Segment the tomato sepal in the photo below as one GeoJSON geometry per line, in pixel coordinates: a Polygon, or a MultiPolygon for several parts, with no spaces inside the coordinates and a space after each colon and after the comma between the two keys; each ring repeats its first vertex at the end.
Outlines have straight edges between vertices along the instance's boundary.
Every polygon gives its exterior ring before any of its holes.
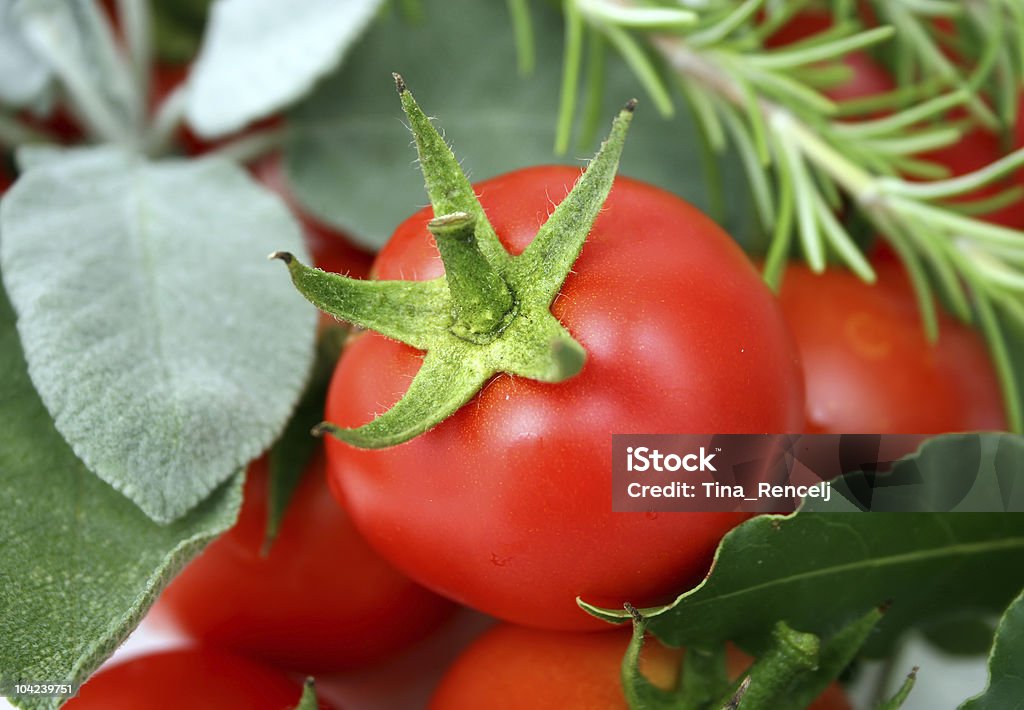
{"type": "Polygon", "coordinates": [[[426,352],[424,359],[407,392],[392,408],[361,427],[346,429],[325,421],[313,429],[316,434],[328,433],[353,446],[372,449],[399,445],[433,428],[468,402],[493,376],[503,373],[549,383],[561,382],[581,372],[586,358],[585,350],[551,312],[551,306],[567,278],[610,191],[636,102],[629,101],[613,122],[610,135],[579,180],[538,231],[536,237],[522,253],[514,257],[502,245],[451,150],[416,103],[401,77],[395,74],[396,86],[414,135],[427,188],[435,216],[428,224],[445,268],[445,275],[430,281],[358,280],[308,267],[286,251],[269,255],[286,263],[294,285],[311,303],[334,316],[426,352]]]}

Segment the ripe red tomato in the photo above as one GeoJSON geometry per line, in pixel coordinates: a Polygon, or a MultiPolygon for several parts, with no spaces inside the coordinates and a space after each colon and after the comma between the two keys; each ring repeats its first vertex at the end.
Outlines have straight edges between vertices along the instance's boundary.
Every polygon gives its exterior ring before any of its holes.
{"type": "Polygon", "coordinates": [[[258,161],[250,168],[256,179],[283,198],[302,225],[305,242],[312,254],[315,265],[325,271],[346,274],[355,278],[367,278],[374,258],[372,254],[354,245],[347,236],[309,214],[301,207],[288,187],[280,153],[276,153],[258,161]]]}
{"type": "MultiPolygon", "coordinates": [[[[330,483],[374,548],[415,580],[458,601],[504,619],[530,625],[566,629],[604,628],[576,606],[575,597],[613,607],[628,600],[640,606],[668,601],[705,575],[720,536],[746,517],[735,513],[611,513],[611,437],[612,433],[733,432],[789,432],[801,428],[803,399],[796,356],[775,302],[743,252],[708,218],[670,193],[621,177],[616,183],[551,311],[587,349],[588,359],[582,373],[558,385],[498,376],[451,418],[418,439],[381,451],[357,450],[328,437],[330,483]]],[[[325,418],[346,427],[364,424],[399,399],[421,363],[418,351],[374,334],[363,334],[349,343],[332,380],[325,418]]],[[[486,181],[475,188],[504,246],[519,254],[580,174],[570,167],[535,167],[486,181]]],[[[380,279],[439,277],[444,268],[426,224],[433,213],[427,208],[403,223],[378,257],[373,272],[380,279]]]]}
{"type": "MultiPolygon", "coordinates": [[[[449,669],[432,698],[429,710],[474,710],[484,705],[491,710],[561,710],[565,708],[586,708],[590,710],[624,710],[627,706],[620,682],[620,667],[630,636],[628,630],[599,634],[545,631],[502,624],[489,631],[472,644],[449,669]]],[[[681,653],[649,639],[641,652],[641,672],[657,687],[670,690],[677,685],[681,653]]],[[[839,687],[833,684],[810,706],[811,710],[849,710],[849,705],[839,687]]],[[[738,677],[751,660],[730,646],[727,662],[731,676],[738,677]]]]}
{"type": "Polygon", "coordinates": [[[868,285],[850,273],[834,268],[815,276],[804,265],[790,265],[779,298],[800,350],[806,381],[808,431],[818,433],[880,433],[931,434],[975,430],[1002,430],[1006,426],[1000,389],[982,339],[975,331],[947,316],[940,316],[940,341],[933,347],[925,339],[913,291],[895,256],[886,256],[872,260],[879,276],[876,285],[868,285]]]}
{"type": "Polygon", "coordinates": [[[162,596],[161,604],[186,632],[203,642],[258,657],[280,666],[304,672],[328,671],[376,661],[428,635],[453,609],[453,605],[403,577],[371,550],[327,491],[322,453],[316,454],[290,504],[278,536],[266,557],[261,555],[266,519],[267,468],[265,458],[252,463],[246,483],[244,502],[237,525],[214,542],[176,578],[162,596]]]}
{"type": "MultiPolygon", "coordinates": [[[[185,649],[137,657],[101,671],[83,685],[78,696],[63,706],[65,710],[182,710],[290,710],[297,705],[302,693],[301,685],[280,671],[257,662],[211,649],[185,649]]],[[[321,702],[320,708],[330,707],[321,702]]]]}

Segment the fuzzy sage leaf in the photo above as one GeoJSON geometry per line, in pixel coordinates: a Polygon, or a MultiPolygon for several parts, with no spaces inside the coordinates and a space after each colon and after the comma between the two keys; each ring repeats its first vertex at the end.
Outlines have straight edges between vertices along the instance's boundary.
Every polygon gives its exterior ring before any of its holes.
{"type": "Polygon", "coordinates": [[[166,523],[185,514],[238,469],[266,449],[282,430],[301,392],[312,358],[316,313],[279,280],[263,257],[274,244],[303,250],[299,228],[280,199],[259,188],[239,167],[217,160],[154,163],[115,149],[90,149],[54,157],[27,170],[3,200],[0,214],[2,277],[13,304],[32,379],[62,435],[91,470],[136,503],[154,520],[166,523]]]}
{"type": "Polygon", "coordinates": [[[348,49],[370,22],[381,4],[381,0],[310,0],[297,4],[266,0],[224,0],[213,5],[206,34],[190,81],[186,112],[189,122],[202,137],[219,137],[240,129],[252,121],[269,115],[293,102],[309,91],[316,81],[339,65],[348,49]]]}
{"type": "MultiPolygon", "coordinates": [[[[203,546],[234,523],[241,501],[241,475],[227,482],[188,515],[168,525],[155,524],[127,499],[87,470],[60,435],[30,381],[16,332],[14,312],[0,289],[0,440],[0,494],[4,507],[4,524],[0,551],[0,690],[16,682],[50,681],[75,685],[84,681],[125,638],[155,600],[161,588],[203,546]]],[[[60,697],[11,699],[21,707],[36,710],[56,710],[60,697]]]]}
{"type": "Polygon", "coordinates": [[[576,260],[593,223],[610,191],[635,105],[631,100],[615,119],[610,135],[580,180],[539,231],[534,243],[515,258],[503,248],[452,152],[414,100],[401,77],[395,76],[396,86],[413,131],[429,195],[436,217],[427,225],[438,246],[447,275],[431,281],[361,281],[307,267],[285,251],[270,255],[287,263],[294,285],[308,300],[335,317],[371,329],[426,352],[424,362],[405,395],[392,408],[361,428],[347,429],[325,422],[316,429],[360,448],[380,448],[400,444],[434,427],[469,401],[494,374],[505,373],[547,382],[559,382],[578,373],[585,360],[585,351],[551,313],[550,306],[576,260]]]}

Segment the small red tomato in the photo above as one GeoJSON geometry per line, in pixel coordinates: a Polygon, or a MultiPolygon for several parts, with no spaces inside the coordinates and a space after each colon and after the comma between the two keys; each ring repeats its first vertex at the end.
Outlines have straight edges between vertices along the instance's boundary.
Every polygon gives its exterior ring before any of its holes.
{"type": "MultiPolygon", "coordinates": [[[[577,607],[576,596],[610,608],[629,600],[640,607],[669,601],[704,577],[720,537],[747,516],[736,513],[612,513],[611,436],[617,433],[721,433],[798,431],[802,426],[803,397],[796,355],[776,303],[742,250],[704,214],[668,192],[622,177],[617,181],[551,311],[587,351],[586,365],[578,375],[558,384],[498,376],[454,415],[417,439],[383,450],[357,450],[329,437],[327,443],[331,484],[370,543],[401,570],[429,588],[492,615],[523,624],[571,630],[604,627],[577,607]]],[[[374,334],[362,334],[349,343],[332,380],[325,419],[343,426],[360,426],[393,404],[407,390],[422,361],[419,351],[374,334]]],[[[507,174],[475,186],[484,210],[507,250],[520,254],[581,173],[572,167],[536,167],[507,174]]],[[[431,279],[444,269],[426,224],[432,213],[428,208],[401,224],[374,264],[379,279],[431,279]]]]}
{"type": "MultiPolygon", "coordinates": [[[[484,706],[491,710],[561,710],[571,708],[586,708],[590,710],[626,710],[627,706],[620,679],[620,668],[630,637],[629,631],[617,630],[601,634],[545,631],[502,624],[485,633],[460,656],[444,676],[431,701],[430,710],[475,710],[484,706]]],[[[657,687],[669,690],[677,685],[682,652],[664,647],[655,640],[647,640],[641,653],[640,671],[657,687]]],[[[849,705],[839,687],[833,684],[810,706],[811,710],[849,710],[849,705]]],[[[731,677],[738,677],[749,664],[750,659],[730,646],[727,662],[731,677]]]]}
{"type": "Polygon", "coordinates": [[[328,671],[376,661],[428,635],[453,609],[451,603],[431,593],[402,576],[368,547],[327,491],[322,454],[318,453],[308,468],[289,505],[278,536],[266,556],[261,554],[267,514],[267,466],[264,458],[252,463],[247,477],[244,502],[237,525],[215,541],[176,578],[161,597],[161,604],[185,631],[201,641],[257,657],[280,666],[304,672],[328,671]]]}
{"type": "MultiPolygon", "coordinates": [[[[62,706],[66,710],[199,710],[292,710],[298,703],[302,693],[301,684],[276,669],[248,659],[211,649],[184,649],[137,657],[100,671],[81,688],[78,696],[62,706]]],[[[320,708],[330,708],[321,701],[320,708]]]]}
{"type": "Polygon", "coordinates": [[[933,346],[925,339],[915,298],[900,264],[891,256],[873,259],[879,282],[870,286],[848,272],[833,268],[818,277],[802,265],[793,265],[787,270],[780,294],[781,305],[798,344],[806,379],[808,432],[820,433],[934,434],[975,430],[1000,430],[1006,427],[1000,388],[982,338],[973,330],[948,316],[940,315],[940,340],[933,346]]]}
{"type": "Polygon", "coordinates": [[[343,274],[357,278],[365,278],[369,273],[374,258],[372,254],[354,245],[346,235],[309,214],[301,207],[288,186],[280,154],[274,154],[260,160],[250,168],[257,180],[283,198],[302,225],[305,242],[311,253],[316,266],[326,271],[343,274]]]}

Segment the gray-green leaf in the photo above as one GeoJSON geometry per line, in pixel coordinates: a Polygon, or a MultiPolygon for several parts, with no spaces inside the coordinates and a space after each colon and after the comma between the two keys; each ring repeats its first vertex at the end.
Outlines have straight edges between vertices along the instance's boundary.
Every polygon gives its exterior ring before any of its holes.
{"type": "MultiPolygon", "coordinates": [[[[0,447],[0,500],[5,508],[0,543],[0,684],[6,687],[17,681],[79,684],[84,681],[133,629],[164,585],[205,544],[234,523],[241,501],[241,475],[225,484],[187,516],[168,526],[154,524],[134,505],[88,471],[62,439],[30,382],[15,328],[13,310],[0,289],[0,447]]],[[[49,709],[59,706],[59,698],[24,699],[18,703],[24,708],[49,709]]]]}
{"type": "MultiPolygon", "coordinates": [[[[532,3],[538,70],[529,77],[518,76],[515,42],[505,2],[473,0],[430,0],[425,3],[424,21],[412,23],[395,14],[378,20],[358,44],[341,70],[319,85],[313,94],[289,115],[287,150],[288,176],[301,202],[319,217],[340,228],[366,247],[380,248],[401,220],[426,203],[422,177],[413,165],[415,158],[390,77],[392,72],[400,72],[428,115],[439,116],[470,179],[477,181],[533,164],[569,163],[580,167],[597,149],[597,141],[573,147],[570,157],[558,157],[553,152],[559,97],[563,39],[560,13],[542,3],[532,3]]],[[[641,98],[619,174],[652,182],[707,210],[710,204],[709,186],[703,172],[699,134],[691,118],[684,113],[669,122],[644,103],[645,92],[629,69],[616,58],[606,68],[601,125],[605,126],[628,99],[641,98]]],[[[740,241],[754,233],[756,217],[739,161],[717,155],[730,195],[725,226],[740,241]]]]}
{"type": "Polygon", "coordinates": [[[0,103],[16,107],[23,107],[33,104],[46,92],[51,77],[51,73],[48,66],[32,49],[24,38],[21,27],[14,12],[15,0],[0,0],[0,103]]]}
{"type": "Polygon", "coordinates": [[[141,115],[143,101],[132,80],[127,61],[118,48],[109,24],[95,0],[19,0],[16,5],[16,13],[28,44],[61,80],[63,86],[93,129],[108,142],[130,142],[141,115]]]}
{"type": "Polygon", "coordinates": [[[240,167],[220,160],[150,162],[112,149],[93,149],[41,163],[24,173],[0,207],[0,261],[33,381],[61,433],[90,469],[134,501],[154,520],[166,522],[182,516],[243,465],[267,448],[282,430],[300,394],[312,360],[316,315],[265,257],[276,248],[304,250],[298,226],[280,199],[257,186],[240,167]]]}
{"type": "Polygon", "coordinates": [[[995,640],[989,659],[989,684],[984,692],[961,705],[961,710],[1021,710],[1024,706],[1024,592],[1008,607],[997,628],[995,640]]]}
{"type": "Polygon", "coordinates": [[[274,113],[306,94],[317,80],[331,71],[340,63],[346,51],[374,16],[382,0],[306,0],[297,3],[278,0],[220,0],[213,5],[202,47],[190,79],[186,118],[198,134],[207,137],[218,137],[238,130],[254,120],[274,113]]]}

